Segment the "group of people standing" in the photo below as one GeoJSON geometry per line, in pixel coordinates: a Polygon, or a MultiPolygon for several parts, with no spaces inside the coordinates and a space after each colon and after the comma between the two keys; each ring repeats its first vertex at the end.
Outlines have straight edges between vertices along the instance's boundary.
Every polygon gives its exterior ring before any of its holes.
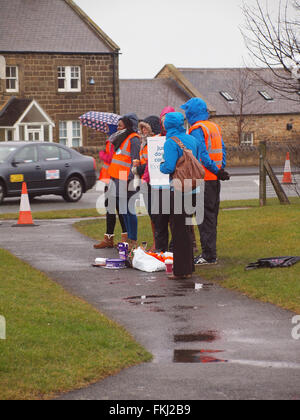
{"type": "MultiPolygon", "coordinates": [[[[107,184],[106,219],[107,223],[106,232],[102,241],[93,247],[97,249],[114,247],[114,233],[117,211],[122,229],[122,242],[128,242],[131,250],[138,246],[138,222],[135,209],[135,199],[137,188],[136,180],[141,179],[139,188],[145,202],[150,217],[153,236],[153,250],[165,252],[169,250],[174,253],[173,279],[190,278],[195,270],[195,265],[217,264],[217,224],[220,200],[220,181],[229,179],[229,174],[225,171],[226,163],[226,149],[223,141],[220,126],[208,120],[210,116],[205,102],[200,98],[193,98],[180,107],[185,111],[186,119],[190,127],[188,133],[184,125],[184,115],[171,107],[167,107],[162,110],[160,117],[150,116],[140,121],[135,114],[127,114],[119,119],[117,132],[110,136],[106,143],[106,150],[100,153],[100,158],[103,162],[103,167],[100,174],[100,179],[107,184]],[[183,150],[174,139],[180,140],[184,147],[192,151],[193,155],[202,164],[205,171],[204,210],[204,221],[198,226],[200,234],[202,254],[194,258],[194,228],[186,223],[187,217],[184,205],[179,215],[175,208],[176,192],[172,186],[168,187],[169,209],[166,213],[163,201],[165,187],[151,187],[148,163],[148,144],[152,136],[166,136],[166,141],[164,145],[164,159],[160,166],[160,171],[164,174],[169,174],[171,179],[175,171],[178,160],[183,156],[183,150]],[[172,240],[169,244],[169,225],[172,233],[172,240]],[[114,203],[113,208],[109,204],[111,196],[114,203]]],[[[196,197],[197,190],[189,193],[196,197]]],[[[181,197],[184,202],[185,191],[183,191],[181,197]]]]}

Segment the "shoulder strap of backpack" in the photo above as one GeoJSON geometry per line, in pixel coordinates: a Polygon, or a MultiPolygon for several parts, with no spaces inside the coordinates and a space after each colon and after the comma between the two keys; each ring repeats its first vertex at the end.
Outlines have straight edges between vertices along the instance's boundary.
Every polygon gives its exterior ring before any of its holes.
{"type": "Polygon", "coordinates": [[[171,137],[171,139],[175,141],[178,146],[183,150],[187,150],[186,146],[183,144],[181,140],[180,140],[176,137],[171,137]]]}

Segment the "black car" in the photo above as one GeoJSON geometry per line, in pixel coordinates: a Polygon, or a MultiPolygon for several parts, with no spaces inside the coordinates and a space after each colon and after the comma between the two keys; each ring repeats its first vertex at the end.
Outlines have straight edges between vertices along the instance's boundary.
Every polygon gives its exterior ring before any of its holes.
{"type": "Polygon", "coordinates": [[[91,157],[84,156],[74,150],[56,143],[28,142],[0,142],[0,204],[5,197],[15,197],[20,196],[23,182],[27,183],[29,197],[53,194],[60,195],[68,202],[76,202],[80,200],[83,194],[94,186],[96,182],[96,165],[95,160],[91,157]]]}

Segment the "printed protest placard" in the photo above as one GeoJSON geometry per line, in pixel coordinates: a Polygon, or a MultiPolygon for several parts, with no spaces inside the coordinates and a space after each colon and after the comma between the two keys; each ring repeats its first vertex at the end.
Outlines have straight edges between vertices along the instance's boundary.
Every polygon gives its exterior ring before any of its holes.
{"type": "Polygon", "coordinates": [[[166,139],[166,137],[155,136],[157,137],[152,137],[148,138],[148,161],[150,178],[150,182],[151,186],[166,186],[170,185],[170,176],[162,173],[160,170],[160,164],[163,160],[164,150],[164,146],[166,139]]]}

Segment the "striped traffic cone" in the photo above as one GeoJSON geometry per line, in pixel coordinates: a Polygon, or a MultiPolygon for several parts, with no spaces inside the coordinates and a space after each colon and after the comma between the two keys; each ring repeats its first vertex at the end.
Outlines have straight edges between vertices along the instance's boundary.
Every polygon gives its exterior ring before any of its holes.
{"type": "Polygon", "coordinates": [[[284,173],[282,181],[282,184],[291,184],[293,183],[292,178],[291,167],[290,160],[290,156],[289,152],[287,152],[285,165],[284,169],[284,173]]]}
{"type": "Polygon", "coordinates": [[[26,181],[25,183],[24,181],[22,185],[22,190],[20,206],[19,218],[18,223],[13,227],[37,226],[33,223],[33,222],[31,210],[29,200],[26,181]]]}

